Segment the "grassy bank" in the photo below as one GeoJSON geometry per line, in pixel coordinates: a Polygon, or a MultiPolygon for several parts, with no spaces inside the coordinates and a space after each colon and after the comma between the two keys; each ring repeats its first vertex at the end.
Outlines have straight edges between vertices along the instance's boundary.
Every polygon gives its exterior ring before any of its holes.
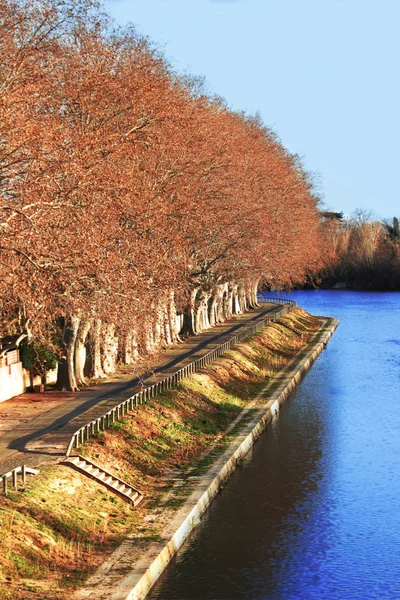
{"type": "Polygon", "coordinates": [[[43,469],[38,477],[30,479],[25,491],[10,494],[7,498],[0,497],[0,550],[2,558],[0,569],[0,598],[18,600],[35,598],[52,599],[69,598],[73,591],[127,535],[135,541],[134,547],[140,557],[141,542],[157,538],[183,499],[179,491],[179,482],[210,461],[210,455],[218,452],[225,444],[224,432],[245,406],[269,383],[273,390],[279,371],[297,354],[301,352],[321,325],[321,321],[298,308],[277,323],[272,323],[262,332],[243,342],[204,370],[183,381],[179,387],[165,393],[115,425],[84,446],[81,452],[142,491],[147,499],[135,510],[94,482],[61,465],[43,469]]]}

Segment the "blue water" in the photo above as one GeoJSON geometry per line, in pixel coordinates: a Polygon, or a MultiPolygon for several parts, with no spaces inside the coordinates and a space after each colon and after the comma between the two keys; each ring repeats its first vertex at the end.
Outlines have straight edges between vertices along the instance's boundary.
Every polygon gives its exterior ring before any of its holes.
{"type": "Polygon", "coordinates": [[[153,600],[219,600],[400,599],[400,294],[335,291],[303,291],[284,295],[292,298],[313,314],[335,316],[340,320],[340,325],[327,347],[257,444],[243,467],[233,475],[226,487],[212,505],[199,529],[175,559],[148,597],[153,600]]]}

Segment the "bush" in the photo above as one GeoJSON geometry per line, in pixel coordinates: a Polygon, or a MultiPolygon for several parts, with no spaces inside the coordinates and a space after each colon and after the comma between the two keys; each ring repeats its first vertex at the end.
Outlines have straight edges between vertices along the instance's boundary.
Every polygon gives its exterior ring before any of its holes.
{"type": "Polygon", "coordinates": [[[29,371],[33,377],[40,376],[43,384],[46,380],[46,373],[50,370],[56,369],[57,363],[57,359],[54,353],[52,352],[46,347],[39,343],[27,344],[29,343],[22,343],[20,347],[20,354],[23,367],[29,371]]]}

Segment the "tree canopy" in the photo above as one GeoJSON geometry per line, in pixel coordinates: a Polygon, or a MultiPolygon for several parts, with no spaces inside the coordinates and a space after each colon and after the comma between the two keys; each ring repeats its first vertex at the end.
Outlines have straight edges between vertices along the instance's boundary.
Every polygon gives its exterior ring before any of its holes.
{"type": "Polygon", "coordinates": [[[203,291],[207,301],[224,286],[237,290],[264,284],[275,287],[299,284],[322,267],[325,248],[318,203],[311,182],[299,159],[287,152],[275,135],[258,118],[231,111],[221,99],[208,95],[197,78],[179,77],[147,39],[137,34],[133,27],[117,28],[102,11],[98,2],[90,0],[3,0],[0,6],[0,312],[4,329],[28,330],[30,336],[44,343],[54,338],[54,323],[69,323],[72,316],[114,325],[123,336],[134,330],[138,346],[148,343],[148,331],[164,318],[172,302],[176,313],[198,307],[203,291]]]}

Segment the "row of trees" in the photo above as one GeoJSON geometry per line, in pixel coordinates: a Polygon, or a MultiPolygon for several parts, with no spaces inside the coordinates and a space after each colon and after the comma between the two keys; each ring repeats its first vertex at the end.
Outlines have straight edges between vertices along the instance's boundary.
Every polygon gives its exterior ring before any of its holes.
{"type": "Polygon", "coordinates": [[[323,216],[325,227],[332,244],[332,255],[334,259],[328,269],[324,270],[323,277],[331,285],[335,282],[345,282],[348,287],[359,289],[383,289],[400,290],[400,235],[399,222],[397,218],[381,222],[373,219],[371,213],[358,208],[349,219],[344,219],[342,213],[324,212],[323,216]]]}
{"type": "Polygon", "coordinates": [[[94,0],[3,0],[0,5],[0,298],[2,332],[25,331],[31,340],[60,348],[60,385],[73,389],[84,383],[85,350],[90,339],[92,373],[99,378],[115,368],[117,348],[122,361],[130,363],[141,353],[178,341],[182,332],[195,333],[255,304],[259,285],[286,286],[304,282],[309,274],[321,268],[324,246],[316,195],[297,157],[290,155],[260,119],[231,111],[221,99],[208,96],[199,80],[179,77],[147,39],[140,37],[132,27],[116,30],[94,0]]]}

